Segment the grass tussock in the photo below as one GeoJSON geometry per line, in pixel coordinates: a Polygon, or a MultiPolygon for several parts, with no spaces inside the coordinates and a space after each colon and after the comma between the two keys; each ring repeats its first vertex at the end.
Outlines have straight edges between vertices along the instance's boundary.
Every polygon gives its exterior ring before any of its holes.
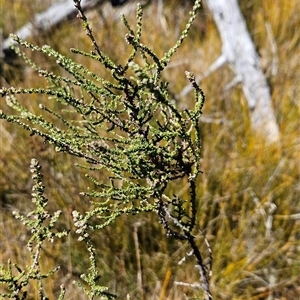
{"type": "MultiPolygon", "coordinates": [[[[299,64],[300,20],[297,10],[297,1],[239,1],[253,39],[261,56],[262,64],[270,85],[274,109],[281,132],[280,144],[269,145],[257,134],[251,132],[248,109],[241,88],[237,86],[225,92],[224,86],[233,79],[234,75],[229,67],[225,67],[201,81],[201,87],[206,95],[202,125],[203,146],[202,151],[202,165],[203,175],[199,177],[198,237],[199,244],[204,243],[200,231],[204,232],[212,247],[213,254],[212,291],[215,299],[296,299],[299,294],[299,244],[300,154],[300,110],[299,106],[300,84],[299,64]]],[[[152,215],[141,214],[138,218],[122,217],[95,237],[103,284],[109,286],[112,293],[117,293],[120,299],[145,299],[156,300],[201,299],[201,292],[192,288],[174,284],[174,281],[193,283],[198,281],[198,274],[189,259],[181,265],[177,265],[185,254],[185,245],[173,243],[164,237],[164,232],[152,215]],[[141,271],[137,266],[135,240],[139,243],[141,271]],[[142,272],[142,291],[137,284],[137,275],[142,272]]],[[[37,138],[29,138],[28,133],[1,121],[0,160],[0,195],[1,199],[0,222],[1,263],[5,264],[8,258],[25,266],[28,260],[25,248],[29,235],[18,221],[12,218],[11,212],[16,209],[25,213],[30,210],[30,196],[31,182],[28,168],[31,157],[39,159],[42,165],[47,196],[50,200],[50,210],[62,209],[64,217],[58,226],[74,229],[71,220],[71,211],[75,209],[83,212],[89,205],[88,200],[78,195],[91,184],[80,169],[73,167],[78,159],[61,154],[56,155],[53,149],[37,138]]],[[[200,11],[190,35],[174,58],[165,76],[178,103],[184,107],[191,105],[190,94],[181,100],[176,98],[187,83],[184,74],[186,69],[200,76],[221,53],[220,40],[212,19],[205,8],[200,11]]],[[[44,282],[50,299],[56,299],[60,284],[65,284],[67,289],[66,299],[82,299],[80,293],[71,283],[85,269],[88,261],[83,244],[77,241],[76,234],[72,234],[60,243],[50,244],[44,249],[44,268],[49,269],[57,265],[62,265],[60,272],[50,281],[44,282]]],[[[179,1],[164,1],[164,8],[161,13],[155,1],[145,11],[142,41],[160,55],[172,46],[182,28],[190,6],[190,0],[183,4],[179,1]]],[[[103,51],[116,61],[122,63],[122,56],[130,52],[124,40],[125,28],[115,17],[119,13],[107,4],[88,14],[96,38],[103,51]]],[[[78,20],[69,20],[52,33],[29,39],[39,44],[48,44],[64,54],[72,47],[87,51],[92,48],[78,20]]],[[[26,6],[20,1],[11,2],[0,0],[2,18],[0,24],[4,37],[24,24],[37,12],[52,1],[32,1],[26,6]]],[[[3,65],[1,76],[1,87],[7,85],[30,87],[45,86],[45,81],[19,61],[12,65],[3,65]]],[[[102,76],[108,76],[103,69],[91,61],[79,57],[75,59],[102,76]]],[[[34,60],[52,71],[58,71],[57,67],[38,55],[34,60]]],[[[33,97],[23,99],[35,110],[40,102],[48,99],[37,99],[33,97]]],[[[31,298],[36,298],[39,289],[32,285],[31,298]]],[[[128,15],[129,22],[135,23],[134,8],[128,15]]],[[[185,183],[181,182],[178,186],[184,194],[185,183]]]]}

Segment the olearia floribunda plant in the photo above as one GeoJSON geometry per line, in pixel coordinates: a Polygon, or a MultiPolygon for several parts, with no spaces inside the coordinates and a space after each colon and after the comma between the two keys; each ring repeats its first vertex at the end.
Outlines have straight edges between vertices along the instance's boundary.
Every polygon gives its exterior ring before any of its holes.
{"type": "MultiPolygon", "coordinates": [[[[32,188],[32,201],[35,205],[36,208],[25,216],[18,211],[14,211],[13,214],[15,218],[20,220],[30,231],[32,235],[27,244],[27,247],[30,254],[31,264],[24,269],[9,260],[6,269],[4,266],[0,266],[0,283],[7,285],[7,293],[0,293],[1,298],[7,298],[19,300],[27,298],[27,291],[23,289],[33,281],[38,281],[39,299],[45,299],[43,284],[43,280],[53,275],[60,267],[57,267],[45,274],[41,270],[41,259],[40,255],[42,248],[46,241],[53,243],[55,238],[61,238],[69,233],[67,229],[59,232],[55,232],[54,229],[56,223],[61,214],[61,211],[57,211],[52,215],[46,210],[48,203],[48,199],[44,197],[44,188],[42,180],[41,167],[36,159],[31,160],[30,170],[34,184],[32,188]]],[[[61,286],[61,292],[58,299],[63,299],[65,294],[65,290],[63,286],[61,286]]]]}
{"type": "Polygon", "coordinates": [[[137,21],[136,32],[132,29],[123,15],[122,20],[129,33],[124,38],[133,49],[124,66],[116,64],[100,50],[79,1],[73,0],[78,11],[78,16],[83,22],[84,28],[93,45],[93,50],[90,54],[77,49],[71,49],[72,52],[93,60],[110,71],[111,81],[105,80],[82,65],[59,53],[48,46],[35,46],[14,36],[16,44],[47,55],[55,61],[70,76],[61,76],[38,67],[19,47],[14,46],[16,53],[50,82],[48,88],[1,88],[0,95],[6,98],[7,104],[19,114],[13,115],[1,111],[0,117],[24,128],[34,135],[40,136],[48,143],[54,145],[57,152],[64,152],[85,159],[86,163],[77,164],[88,171],[105,171],[109,180],[105,183],[99,181],[88,172],[87,176],[92,182],[93,187],[81,194],[93,199],[90,210],[82,214],[75,210],[72,214],[79,238],[86,243],[90,256],[89,274],[81,276],[88,286],[77,283],[91,299],[100,295],[109,299],[114,298],[106,289],[97,284],[99,277],[96,261],[96,253],[90,237],[98,230],[110,224],[119,216],[125,214],[138,214],[142,212],[156,212],[168,236],[188,243],[196,260],[196,264],[200,274],[200,286],[205,291],[206,299],[212,299],[209,289],[209,278],[208,269],[212,266],[205,266],[193,234],[196,224],[196,213],[197,203],[196,181],[200,171],[200,155],[201,149],[199,120],[204,102],[204,94],[196,82],[193,74],[186,72],[186,76],[195,90],[195,104],[193,109],[179,110],[169,94],[168,85],[162,78],[162,73],[187,36],[200,5],[201,0],[196,0],[186,26],[174,47],[160,58],[147,46],[141,42],[142,22],[143,11],[141,5],[137,5],[137,21]],[[39,108],[58,120],[53,123],[44,116],[34,114],[17,100],[18,95],[42,94],[66,107],[68,111],[53,111],[44,104],[39,108]],[[188,200],[176,195],[167,195],[167,187],[179,179],[185,179],[189,185],[188,200]]]}

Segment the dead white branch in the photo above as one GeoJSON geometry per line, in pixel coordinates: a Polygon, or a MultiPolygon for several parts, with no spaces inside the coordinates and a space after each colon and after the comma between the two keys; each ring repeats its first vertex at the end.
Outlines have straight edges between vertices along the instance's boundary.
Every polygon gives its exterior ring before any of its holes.
{"type": "MultiPolygon", "coordinates": [[[[47,10],[41,13],[36,15],[32,21],[21,27],[17,32],[13,33],[25,41],[29,37],[41,32],[45,32],[58,25],[65,20],[69,18],[73,18],[78,13],[74,6],[74,2],[70,0],[64,0],[50,6],[47,10]]],[[[94,7],[99,4],[104,3],[104,0],[82,0],[81,3],[82,8],[86,10],[94,7]]],[[[5,51],[9,50],[14,41],[10,37],[3,41],[3,43],[0,47],[0,57],[5,57],[5,51]]]]}
{"type": "MultiPolygon", "coordinates": [[[[224,60],[231,65],[236,76],[235,83],[240,81],[251,115],[252,127],[254,131],[261,133],[269,142],[277,142],[280,137],[279,129],[275,117],[270,94],[270,90],[265,76],[260,66],[260,59],[257,53],[253,42],[247,29],[246,24],[239,7],[237,0],[206,0],[208,7],[212,13],[221,37],[222,43],[222,53],[220,57],[217,61],[224,63],[224,60]]],[[[214,71],[216,63],[214,63],[210,69],[214,71]]],[[[233,87],[231,83],[228,87],[233,87]]]]}

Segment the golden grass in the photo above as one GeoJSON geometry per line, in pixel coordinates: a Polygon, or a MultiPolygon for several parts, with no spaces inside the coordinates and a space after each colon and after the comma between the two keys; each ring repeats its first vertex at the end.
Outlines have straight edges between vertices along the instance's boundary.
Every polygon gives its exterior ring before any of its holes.
{"type": "MultiPolygon", "coordinates": [[[[223,87],[234,77],[229,67],[225,67],[202,81],[201,86],[207,96],[203,115],[214,120],[209,123],[202,122],[203,147],[202,152],[202,164],[203,174],[199,179],[199,206],[198,211],[199,229],[203,230],[212,246],[214,263],[211,284],[215,299],[269,299],[270,295],[277,299],[296,299],[299,288],[299,247],[296,243],[300,233],[299,220],[292,217],[299,213],[300,185],[299,171],[300,167],[299,97],[300,93],[299,54],[300,21],[297,12],[297,1],[241,1],[241,7],[254,40],[262,57],[262,63],[270,84],[275,112],[281,131],[280,145],[268,145],[259,136],[251,131],[247,105],[240,87],[224,92],[223,87]],[[278,70],[272,73],[272,65],[278,58],[278,70]],[[277,51],[271,52],[271,43],[275,43],[277,51]]],[[[87,199],[80,198],[77,194],[91,184],[84,177],[84,172],[73,167],[77,159],[60,154],[56,155],[51,147],[42,144],[39,139],[29,138],[27,133],[1,121],[0,182],[1,207],[0,217],[1,261],[6,264],[8,257],[24,266],[28,261],[24,247],[29,236],[19,222],[11,218],[11,211],[17,209],[26,213],[30,208],[30,183],[29,165],[31,157],[38,157],[43,167],[47,195],[50,201],[50,210],[63,209],[64,217],[59,226],[72,228],[70,213],[74,208],[83,211],[89,207],[87,199]]],[[[174,285],[174,280],[193,283],[200,279],[190,260],[180,266],[177,265],[187,250],[185,246],[166,239],[162,229],[153,215],[142,215],[138,218],[122,217],[113,225],[103,230],[95,239],[98,248],[103,284],[119,295],[119,299],[141,299],[136,281],[138,271],[133,239],[133,222],[142,221],[143,225],[137,229],[141,258],[144,299],[201,299],[201,291],[174,285]]],[[[185,69],[201,75],[220,54],[221,46],[217,31],[210,16],[203,9],[197,19],[190,36],[176,55],[165,75],[172,92],[179,93],[187,83],[184,74],[185,69]]],[[[56,299],[60,284],[64,283],[67,288],[67,299],[83,299],[81,292],[72,286],[72,280],[85,271],[88,262],[83,244],[78,242],[75,233],[61,243],[49,244],[45,250],[45,270],[60,263],[63,267],[54,280],[44,283],[51,299],[56,299]]],[[[188,5],[172,5],[173,1],[167,1],[163,15],[159,15],[155,4],[145,10],[143,42],[162,55],[174,42],[187,17],[188,5]]],[[[94,32],[103,50],[116,60],[122,62],[128,49],[124,41],[125,29],[111,17],[103,21],[97,12],[89,14],[94,32]]],[[[68,21],[53,33],[38,38],[38,44],[46,43],[66,54],[70,47],[86,50],[90,49],[90,43],[81,30],[80,21],[68,21]]],[[[5,36],[22,25],[39,9],[41,1],[31,1],[30,7],[18,1],[9,2],[1,0],[0,5],[3,18],[1,24],[5,36]]],[[[32,86],[44,85],[44,80],[29,70],[5,65],[1,80],[1,85],[32,86]]],[[[79,57],[75,58],[103,76],[107,73],[93,62],[79,57]]],[[[23,100],[35,109],[39,101],[48,101],[32,97],[23,100]]],[[[54,65],[38,55],[37,59],[46,67],[56,69],[54,65]]],[[[191,94],[182,100],[183,105],[191,106],[191,94]]],[[[128,16],[132,25],[135,21],[134,11],[128,16]]],[[[43,1],[45,7],[51,1],[43,1]]],[[[37,290],[33,286],[32,297],[37,290]]],[[[199,233],[199,243],[203,242],[199,233]]],[[[5,104],[2,98],[1,109],[5,104]]],[[[113,10],[105,6],[113,14],[113,10]]]]}

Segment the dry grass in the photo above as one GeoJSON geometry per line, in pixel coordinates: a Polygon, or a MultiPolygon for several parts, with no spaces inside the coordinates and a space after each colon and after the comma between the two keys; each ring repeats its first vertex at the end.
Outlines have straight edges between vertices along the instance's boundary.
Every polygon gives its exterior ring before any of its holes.
{"type": "MultiPolygon", "coordinates": [[[[204,109],[204,117],[212,121],[202,123],[203,145],[203,174],[199,180],[199,203],[198,214],[199,226],[206,234],[212,246],[214,263],[211,285],[215,299],[296,299],[299,294],[299,241],[300,157],[299,107],[300,83],[299,64],[300,20],[297,11],[297,1],[244,1],[240,3],[254,41],[262,58],[262,64],[270,84],[275,112],[281,131],[280,145],[266,145],[259,135],[251,133],[248,111],[240,86],[227,91],[222,88],[234,77],[228,66],[203,80],[201,84],[207,99],[204,109]]],[[[30,208],[30,184],[29,165],[31,157],[37,157],[43,166],[47,195],[50,200],[50,210],[62,209],[65,216],[60,225],[72,228],[70,213],[73,208],[84,211],[88,206],[88,202],[77,195],[89,185],[80,170],[74,168],[75,158],[54,154],[53,150],[38,139],[29,138],[26,132],[1,121],[0,182],[1,209],[0,213],[1,229],[0,234],[1,260],[4,264],[9,257],[25,266],[28,258],[24,249],[28,235],[20,224],[11,218],[11,210],[18,209],[26,213],[30,208]]],[[[192,283],[199,279],[192,262],[177,266],[185,252],[185,245],[180,245],[166,239],[161,228],[153,215],[141,215],[138,219],[131,217],[121,218],[112,226],[104,230],[94,239],[98,246],[103,284],[119,295],[119,299],[126,299],[128,293],[131,299],[142,299],[136,279],[138,271],[134,245],[133,226],[138,220],[144,223],[138,230],[138,240],[140,248],[144,299],[156,300],[201,299],[201,291],[174,285],[174,280],[192,283]]],[[[174,94],[179,93],[186,84],[184,71],[188,70],[201,75],[220,54],[221,44],[212,19],[204,8],[197,19],[190,36],[176,55],[165,75],[174,94]]],[[[49,244],[45,250],[45,269],[58,264],[64,266],[54,280],[45,283],[51,300],[56,298],[61,282],[67,286],[67,299],[83,299],[78,290],[71,285],[72,281],[80,272],[85,271],[87,263],[83,245],[76,240],[76,235],[72,234],[61,243],[49,244]]],[[[143,42],[160,54],[173,45],[187,17],[188,5],[172,5],[173,1],[164,1],[166,6],[161,16],[155,4],[145,10],[143,42]]],[[[103,8],[106,18],[102,19],[99,10],[89,14],[94,32],[103,50],[120,63],[128,49],[124,41],[125,29],[114,17],[116,12],[107,5],[103,8]]],[[[88,51],[90,44],[82,31],[78,19],[67,22],[49,35],[40,37],[35,41],[40,44],[46,43],[66,54],[71,46],[88,51]]],[[[23,24],[37,11],[48,5],[51,1],[30,1],[30,6],[19,1],[11,2],[0,0],[2,19],[0,23],[5,37],[23,24]]],[[[36,86],[45,84],[42,79],[25,67],[3,65],[1,85],[36,86]]],[[[105,70],[79,57],[85,65],[106,77],[105,70]]],[[[41,57],[36,57],[42,64],[55,70],[55,66],[41,57]]],[[[29,98],[24,100],[33,107],[42,99],[29,98]]],[[[181,105],[191,106],[189,95],[181,101],[181,105]]],[[[134,25],[135,19],[133,10],[129,15],[129,19],[134,25]]],[[[37,287],[32,287],[32,299],[37,292],[37,287]]],[[[203,242],[199,233],[199,244],[203,242]]]]}

